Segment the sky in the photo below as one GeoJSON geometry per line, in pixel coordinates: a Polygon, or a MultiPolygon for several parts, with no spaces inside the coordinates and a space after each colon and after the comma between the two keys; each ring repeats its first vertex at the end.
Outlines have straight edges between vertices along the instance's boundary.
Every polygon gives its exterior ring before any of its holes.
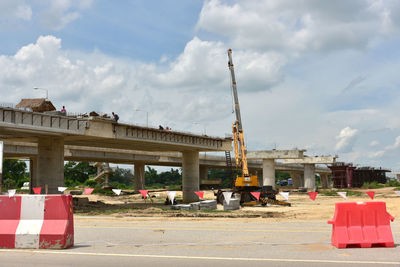
{"type": "Polygon", "coordinates": [[[49,98],[59,110],[64,104],[68,112],[83,113],[93,111],[119,114],[121,121],[145,126],[147,114],[149,126],[164,125],[176,130],[223,137],[231,133],[231,125],[234,120],[230,75],[227,63],[227,49],[232,48],[244,131],[248,150],[285,149],[299,148],[306,149],[308,155],[338,155],[340,160],[362,166],[382,167],[400,171],[400,74],[400,0],[340,0],[334,1],[306,0],[268,0],[264,1],[206,0],[109,1],[103,0],[0,0],[0,103],[18,103],[21,98],[45,97],[45,90],[32,90],[35,86],[48,90],[49,98]]]}

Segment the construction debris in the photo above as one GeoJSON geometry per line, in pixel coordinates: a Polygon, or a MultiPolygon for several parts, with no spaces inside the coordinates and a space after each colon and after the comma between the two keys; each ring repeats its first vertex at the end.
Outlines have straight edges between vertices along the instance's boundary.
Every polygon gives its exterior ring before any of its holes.
{"type": "Polygon", "coordinates": [[[229,200],[229,204],[225,199],[223,202],[223,206],[225,211],[228,210],[236,210],[240,209],[240,199],[232,198],[229,200]]]}

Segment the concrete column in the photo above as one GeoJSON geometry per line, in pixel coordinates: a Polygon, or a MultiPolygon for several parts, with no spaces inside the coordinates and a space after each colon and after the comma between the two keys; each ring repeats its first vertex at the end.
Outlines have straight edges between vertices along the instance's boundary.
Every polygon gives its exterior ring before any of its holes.
{"type": "Polygon", "coordinates": [[[332,179],[332,175],[331,174],[327,174],[327,188],[331,188],[332,179]]]}
{"type": "Polygon", "coordinates": [[[64,139],[60,137],[41,137],[38,141],[38,149],[37,164],[33,164],[37,166],[36,172],[37,176],[33,176],[32,184],[37,187],[42,187],[42,193],[45,193],[46,184],[48,187],[48,194],[59,194],[58,189],[59,186],[64,186],[64,139]]]}
{"type": "Polygon", "coordinates": [[[201,165],[199,168],[200,168],[200,181],[203,180],[207,180],[208,178],[208,166],[201,165]]]}
{"type": "MultiPolygon", "coordinates": [[[[109,175],[108,173],[104,175],[104,187],[108,187],[109,185],[109,175]]],[[[110,169],[108,161],[106,164],[105,162],[105,165],[104,170],[105,170],[109,171],[110,169]]]]}
{"type": "Polygon", "coordinates": [[[144,162],[135,162],[134,165],[134,188],[136,191],[145,189],[145,166],[144,162]]]}
{"type": "Polygon", "coordinates": [[[275,187],[275,160],[273,159],[263,159],[263,185],[266,186],[272,186],[274,189],[275,187]]]}
{"type": "Polygon", "coordinates": [[[263,174],[262,170],[258,170],[256,171],[258,182],[259,182],[259,186],[262,187],[263,185],[263,174]]]}
{"type": "Polygon", "coordinates": [[[200,185],[199,180],[199,153],[196,151],[183,151],[182,154],[182,170],[183,202],[188,203],[198,201],[198,196],[194,192],[199,190],[200,185]]]}
{"type": "Polygon", "coordinates": [[[303,187],[302,176],[301,178],[301,173],[293,171],[291,172],[290,173],[292,179],[293,187],[294,188],[296,188],[303,187]]]}
{"type": "Polygon", "coordinates": [[[400,174],[396,174],[397,179],[400,183],[400,174]]]}
{"type": "Polygon", "coordinates": [[[304,187],[310,190],[314,190],[315,188],[315,164],[304,164],[304,187]]]}
{"type": "Polygon", "coordinates": [[[328,175],[324,173],[320,174],[318,175],[320,175],[321,185],[323,189],[327,189],[329,187],[328,184],[328,175]]]}
{"type": "Polygon", "coordinates": [[[35,183],[37,180],[37,171],[38,165],[37,167],[38,162],[37,157],[34,157],[30,158],[30,173],[29,190],[30,194],[32,194],[34,193],[32,188],[37,186],[36,185],[35,183]]]}

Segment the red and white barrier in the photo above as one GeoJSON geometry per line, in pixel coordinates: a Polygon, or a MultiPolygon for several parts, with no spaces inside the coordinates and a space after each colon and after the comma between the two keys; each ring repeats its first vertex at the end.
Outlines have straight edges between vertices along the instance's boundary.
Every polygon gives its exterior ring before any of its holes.
{"type": "Polygon", "coordinates": [[[7,196],[0,196],[0,248],[67,248],[73,246],[74,239],[72,195],[16,195],[11,197],[7,196]]]}

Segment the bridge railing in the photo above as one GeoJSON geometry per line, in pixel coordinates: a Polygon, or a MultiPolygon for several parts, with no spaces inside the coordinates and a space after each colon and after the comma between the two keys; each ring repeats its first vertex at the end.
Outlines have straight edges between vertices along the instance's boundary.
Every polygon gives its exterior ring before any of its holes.
{"type": "Polygon", "coordinates": [[[55,129],[59,129],[78,132],[80,133],[84,131],[88,125],[87,119],[81,119],[73,118],[65,116],[34,112],[26,110],[21,109],[17,109],[5,107],[0,107],[0,123],[8,123],[33,127],[43,127],[55,129]]]}

